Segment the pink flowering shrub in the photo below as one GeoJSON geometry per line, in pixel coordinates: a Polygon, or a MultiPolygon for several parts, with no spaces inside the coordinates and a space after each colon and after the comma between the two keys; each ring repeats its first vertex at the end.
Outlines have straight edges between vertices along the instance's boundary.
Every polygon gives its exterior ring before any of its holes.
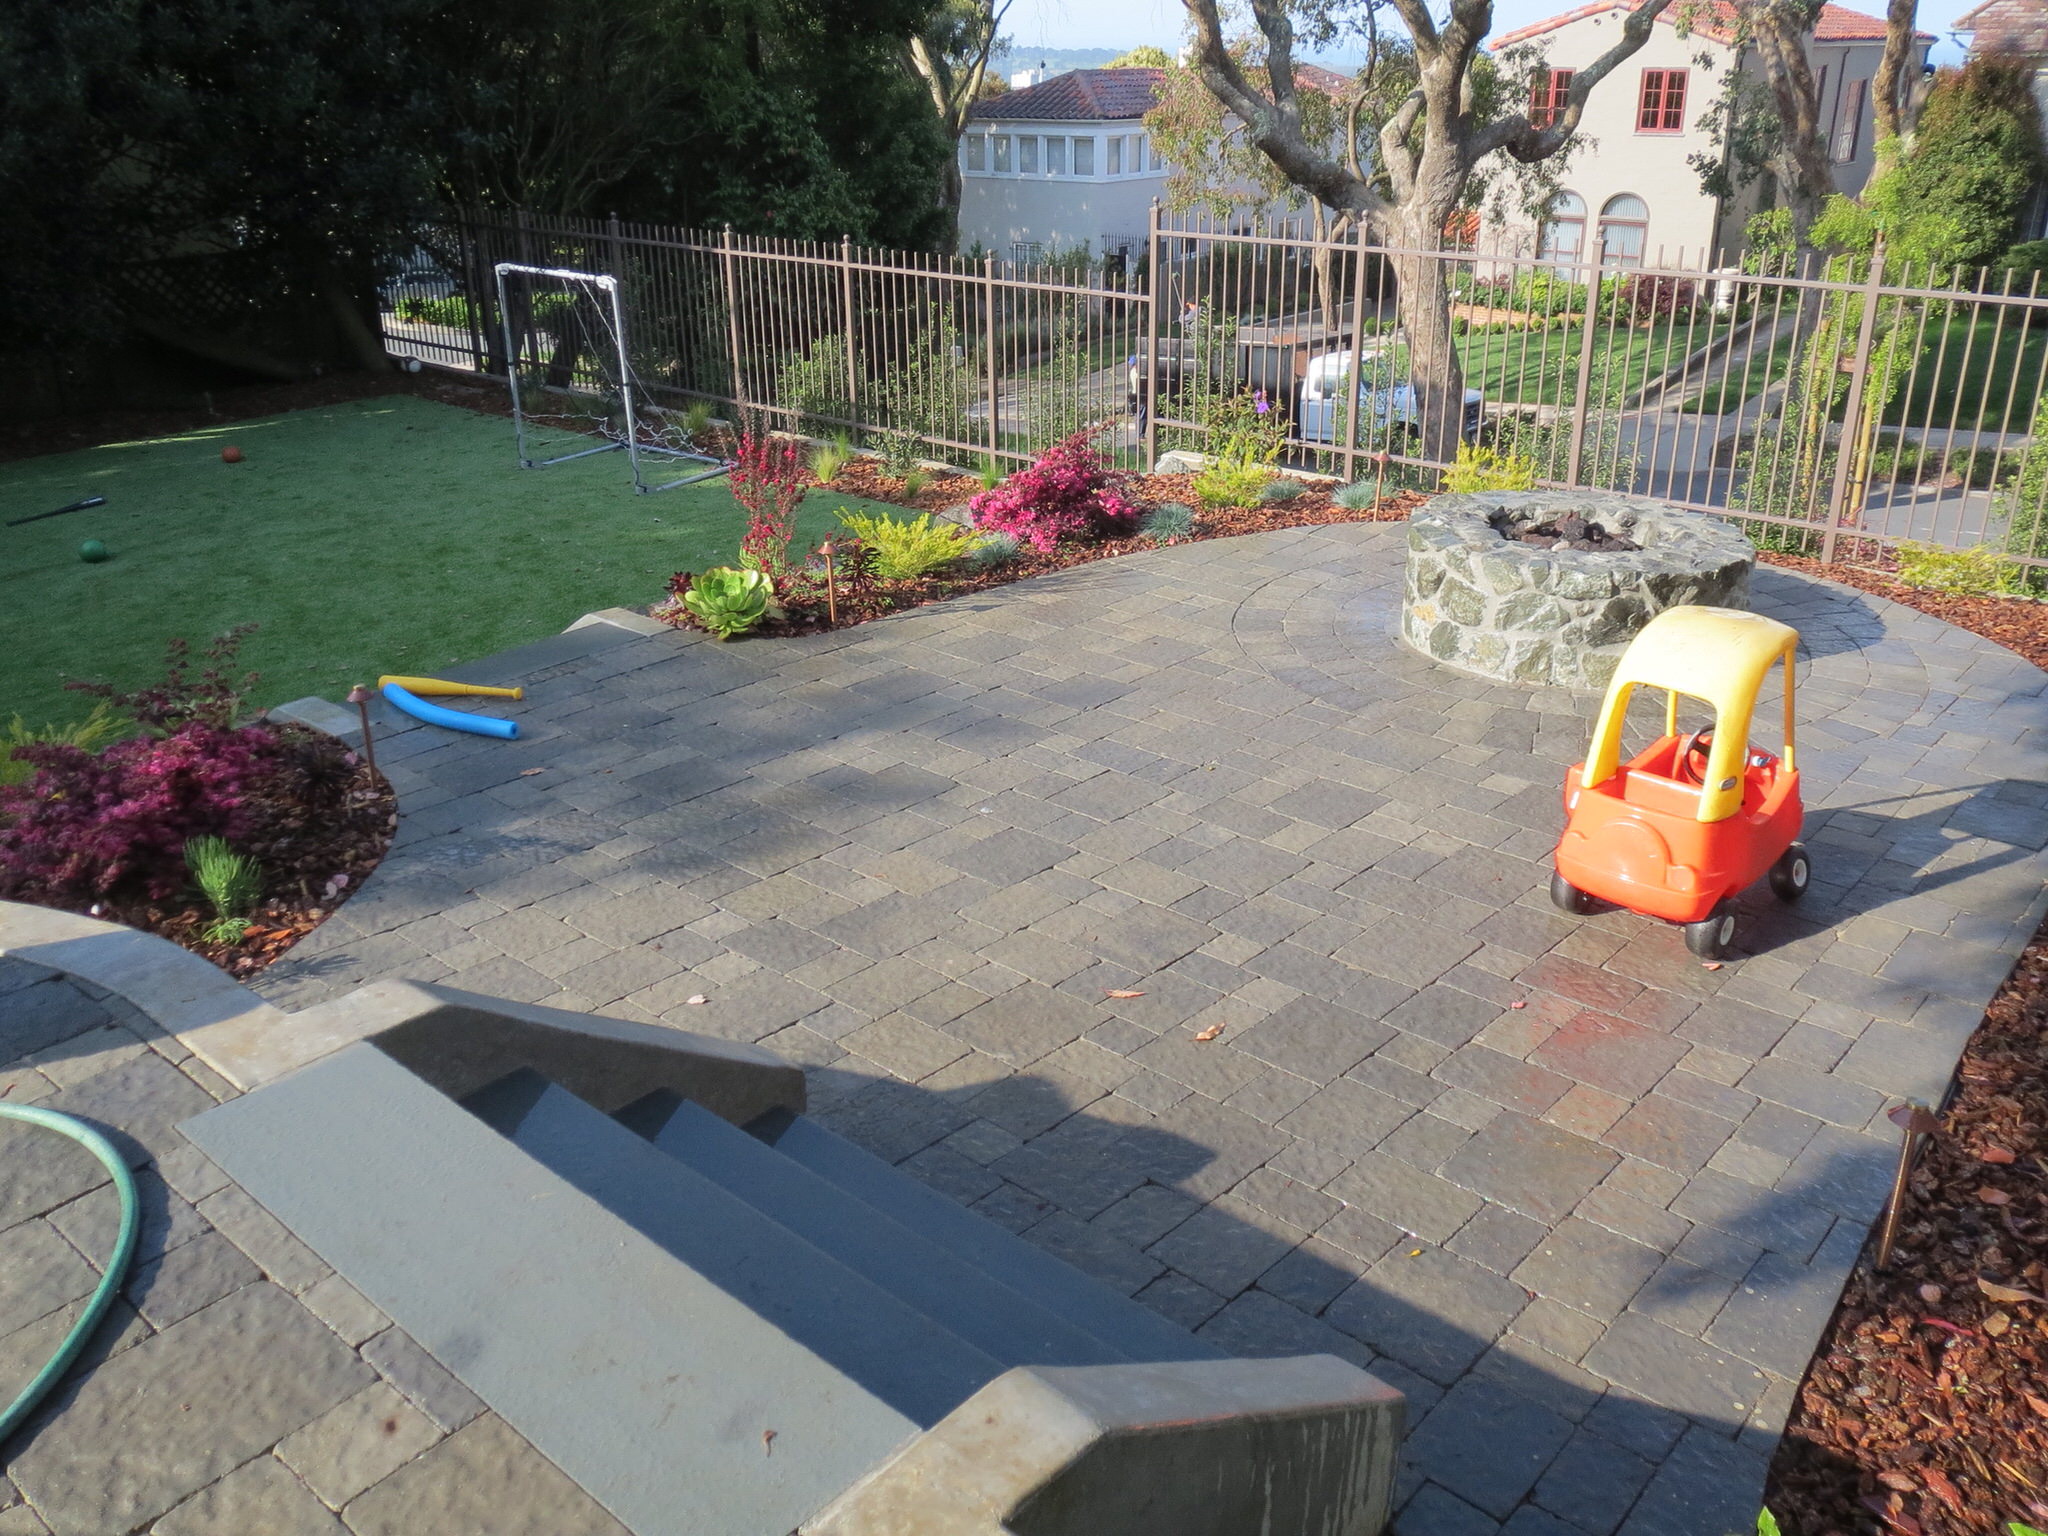
{"type": "Polygon", "coordinates": [[[277,770],[278,740],[262,726],[233,729],[193,720],[163,736],[141,736],[117,742],[97,753],[63,743],[17,747],[15,755],[35,766],[29,781],[0,789],[0,895],[75,906],[106,895],[135,893],[159,900],[176,894],[188,881],[183,849],[188,838],[210,834],[238,842],[251,828],[250,792],[277,770]]]}
{"type": "Polygon", "coordinates": [[[733,495],[749,515],[740,550],[740,566],[778,578],[785,574],[798,507],[814,480],[795,442],[750,430],[743,432],[727,479],[733,495]]]}
{"type": "Polygon", "coordinates": [[[974,497],[967,505],[977,528],[1005,534],[1044,553],[1063,540],[1111,537],[1133,530],[1140,511],[1111,486],[1107,461],[1083,430],[1048,449],[1029,467],[1012,475],[1001,484],[974,497]]]}

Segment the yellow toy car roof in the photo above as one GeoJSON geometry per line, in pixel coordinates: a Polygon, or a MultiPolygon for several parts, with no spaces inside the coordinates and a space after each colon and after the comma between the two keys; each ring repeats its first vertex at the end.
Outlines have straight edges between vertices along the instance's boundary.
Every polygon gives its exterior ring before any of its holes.
{"type": "Polygon", "coordinates": [[[1618,770],[1622,722],[1635,687],[1648,686],[1668,691],[1667,732],[1676,730],[1676,694],[1706,701],[1715,710],[1716,724],[1696,819],[1703,822],[1726,820],[1741,807],[1743,764],[1754,708],[1768,672],[1781,658],[1784,662],[1784,767],[1794,771],[1794,668],[1799,638],[1796,630],[1759,614],[1686,604],[1659,612],[1637,635],[1620,659],[1593,733],[1580,782],[1589,788],[1604,782],[1618,770]]]}
{"type": "Polygon", "coordinates": [[[1618,665],[1611,687],[1633,682],[1675,691],[1710,703],[1724,714],[1740,703],[1751,707],[1771,667],[1781,658],[1796,654],[1798,631],[1762,615],[1730,609],[1688,605],[1669,608],[1653,617],[1629,645],[1618,665]]]}

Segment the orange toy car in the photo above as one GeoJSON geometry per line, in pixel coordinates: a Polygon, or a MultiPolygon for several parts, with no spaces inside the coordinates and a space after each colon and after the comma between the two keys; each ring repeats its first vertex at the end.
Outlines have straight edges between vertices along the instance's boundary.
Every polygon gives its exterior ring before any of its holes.
{"type": "Polygon", "coordinates": [[[1684,925],[1687,948],[1705,960],[1725,956],[1736,936],[1733,898],[1766,873],[1781,900],[1797,901],[1811,879],[1807,852],[1798,840],[1803,818],[1794,743],[1794,665],[1799,634],[1788,626],[1752,613],[1683,605],[1661,612],[1640,632],[1621,658],[1597,721],[1585,762],[1568,770],[1565,781],[1566,824],[1556,851],[1550,896],[1563,911],[1583,915],[1600,900],[1684,925]],[[1620,759],[1622,725],[1637,686],[1666,692],[1665,733],[1625,764],[1620,759]],[[1769,672],[1783,664],[1784,730],[1782,757],[1750,746],[1748,738],[1758,695],[1769,672]],[[1680,695],[1712,707],[1712,727],[1682,734],[1677,726],[1680,695]]]}

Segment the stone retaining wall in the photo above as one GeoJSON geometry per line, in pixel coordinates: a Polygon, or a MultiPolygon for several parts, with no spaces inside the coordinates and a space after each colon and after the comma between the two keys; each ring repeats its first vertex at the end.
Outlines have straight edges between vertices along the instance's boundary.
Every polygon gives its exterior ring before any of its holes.
{"type": "Polygon", "coordinates": [[[1448,665],[1501,680],[1580,688],[1604,688],[1624,647],[1657,611],[1684,604],[1747,608],[1755,548],[1733,523],[1645,498],[1600,491],[1529,491],[1442,495],[1411,513],[1401,635],[1410,646],[1448,665]],[[1495,520],[1526,528],[1573,513],[1639,543],[1636,551],[1587,552],[1510,542],[1495,520]]]}

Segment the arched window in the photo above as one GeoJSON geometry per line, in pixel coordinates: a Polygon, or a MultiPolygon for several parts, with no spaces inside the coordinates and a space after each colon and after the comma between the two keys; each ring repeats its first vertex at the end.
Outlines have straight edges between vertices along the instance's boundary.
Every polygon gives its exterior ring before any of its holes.
{"type": "Polygon", "coordinates": [[[1599,229],[1603,265],[1611,267],[1638,268],[1643,265],[1647,234],[1648,209],[1645,200],[1632,194],[1620,194],[1608,200],[1602,210],[1599,229]]]}
{"type": "Polygon", "coordinates": [[[1582,258],[1586,227],[1586,204],[1576,193],[1561,191],[1555,196],[1540,229],[1537,254],[1540,260],[1554,263],[1562,268],[1579,262],[1582,258]]]}

